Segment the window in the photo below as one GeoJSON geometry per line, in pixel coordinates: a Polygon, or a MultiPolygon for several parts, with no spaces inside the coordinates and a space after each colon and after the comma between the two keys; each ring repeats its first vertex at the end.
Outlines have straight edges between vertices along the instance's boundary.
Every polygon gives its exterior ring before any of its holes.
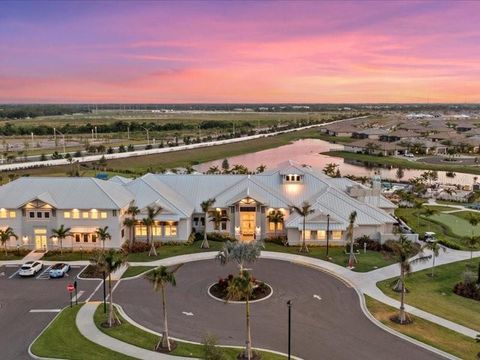
{"type": "Polygon", "coordinates": [[[326,240],[326,231],[324,230],[317,230],[317,239],[320,240],[326,240]]]}
{"type": "Polygon", "coordinates": [[[117,215],[117,210],[113,210],[112,212],[112,216],[116,217],[117,215]]]}
{"type": "Polygon", "coordinates": [[[106,219],[107,217],[107,212],[103,211],[101,212],[100,213],[100,218],[102,219],[106,219]]]}
{"type": "Polygon", "coordinates": [[[201,217],[200,221],[201,219],[201,225],[204,226],[205,226],[205,217],[201,217]]]}
{"type": "Polygon", "coordinates": [[[49,219],[50,217],[50,213],[49,212],[45,212],[44,215],[45,218],[49,219]]]}
{"type": "Polygon", "coordinates": [[[275,231],[275,223],[273,222],[269,222],[269,231],[273,231],[271,232],[275,231]]]}
{"type": "Polygon", "coordinates": [[[136,225],[135,228],[135,235],[140,236],[145,236],[147,235],[147,231],[146,226],[142,225],[136,225]]]}
{"type": "Polygon", "coordinates": [[[97,235],[96,234],[92,234],[91,237],[91,241],[95,243],[97,240],[97,235]]]}
{"type": "Polygon", "coordinates": [[[121,237],[124,238],[125,234],[125,229],[122,229],[121,232],[121,237]]]}
{"type": "Polygon", "coordinates": [[[89,212],[84,211],[83,213],[82,211],[82,218],[84,219],[88,219],[89,217],[89,212]]]}
{"type": "Polygon", "coordinates": [[[43,217],[43,213],[41,212],[37,212],[37,218],[42,218],[43,217]]]}
{"type": "Polygon", "coordinates": [[[199,217],[198,219],[198,217],[194,217],[193,221],[194,219],[194,226],[198,226],[199,217]]]}
{"type": "Polygon", "coordinates": [[[14,211],[10,211],[9,213],[9,217],[12,218],[16,218],[16,212],[14,211]]]}
{"type": "Polygon", "coordinates": [[[170,225],[168,224],[164,226],[165,232],[165,236],[168,237],[173,237],[177,235],[177,226],[175,225],[170,225]]]}
{"type": "Polygon", "coordinates": [[[311,234],[310,230],[305,230],[305,238],[306,240],[310,240],[311,236],[311,234]]]}
{"type": "Polygon", "coordinates": [[[66,210],[63,214],[65,219],[70,219],[71,217],[71,213],[67,211],[66,210]]]}
{"type": "Polygon", "coordinates": [[[317,231],[311,231],[311,239],[313,240],[317,239],[317,231]]]}
{"type": "Polygon", "coordinates": [[[35,212],[31,212],[33,211],[29,212],[29,218],[35,218],[35,212]]]}
{"type": "Polygon", "coordinates": [[[332,231],[332,239],[335,240],[341,240],[342,238],[342,231],[332,231]]]}
{"type": "Polygon", "coordinates": [[[74,219],[78,219],[80,218],[80,214],[78,210],[73,210],[72,213],[72,218],[74,219]]]}
{"type": "Polygon", "coordinates": [[[75,240],[76,242],[80,242],[81,238],[81,235],[79,234],[75,234],[75,240]]]}
{"type": "Polygon", "coordinates": [[[221,225],[221,230],[223,230],[223,231],[227,229],[227,223],[226,222],[222,222],[221,225]]]}
{"type": "Polygon", "coordinates": [[[0,208],[0,218],[7,218],[7,210],[2,208],[1,210],[0,208]]]}
{"type": "Polygon", "coordinates": [[[98,211],[94,209],[95,210],[91,210],[91,218],[94,219],[98,219],[98,211]]]}
{"type": "Polygon", "coordinates": [[[84,242],[88,242],[88,234],[83,234],[83,240],[84,242]]]}
{"type": "Polygon", "coordinates": [[[152,236],[161,236],[161,226],[157,225],[153,225],[152,228],[152,236]]]}

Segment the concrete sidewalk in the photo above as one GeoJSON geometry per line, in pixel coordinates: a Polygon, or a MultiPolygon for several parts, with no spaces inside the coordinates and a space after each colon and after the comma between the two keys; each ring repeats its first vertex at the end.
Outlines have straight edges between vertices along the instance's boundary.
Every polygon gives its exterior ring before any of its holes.
{"type": "Polygon", "coordinates": [[[88,339],[93,342],[109,349],[137,359],[148,360],[191,360],[192,358],[179,357],[148,350],[123,342],[105,334],[98,329],[93,320],[95,311],[98,306],[99,302],[89,302],[82,306],[77,315],[76,320],[76,325],[81,334],[88,339]]]}

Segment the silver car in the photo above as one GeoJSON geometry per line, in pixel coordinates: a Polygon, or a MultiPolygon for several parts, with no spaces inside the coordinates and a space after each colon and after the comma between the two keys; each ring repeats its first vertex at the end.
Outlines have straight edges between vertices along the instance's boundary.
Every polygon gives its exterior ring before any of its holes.
{"type": "Polygon", "coordinates": [[[43,265],[41,262],[35,261],[28,261],[22,265],[19,271],[19,276],[25,277],[29,276],[33,276],[43,269],[43,265]]]}

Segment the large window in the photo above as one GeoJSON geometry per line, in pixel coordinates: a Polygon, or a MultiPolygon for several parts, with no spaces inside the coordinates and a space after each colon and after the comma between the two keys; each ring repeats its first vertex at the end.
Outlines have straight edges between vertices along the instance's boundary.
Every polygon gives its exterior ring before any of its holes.
{"type": "Polygon", "coordinates": [[[177,236],[177,226],[173,224],[166,224],[164,227],[164,236],[167,237],[173,237],[177,236]]]}
{"type": "Polygon", "coordinates": [[[0,218],[3,219],[8,218],[6,217],[12,218],[16,218],[16,212],[12,210],[9,211],[9,210],[3,208],[1,209],[0,210],[0,218]]]}
{"type": "Polygon", "coordinates": [[[64,212],[63,214],[65,219],[70,219],[71,217],[71,213],[68,211],[64,211],[64,212]]]}
{"type": "Polygon", "coordinates": [[[147,227],[144,225],[136,225],[135,228],[135,235],[138,236],[146,236],[147,234],[147,227]]]}
{"type": "Polygon", "coordinates": [[[78,219],[80,218],[80,214],[79,210],[74,209],[73,211],[72,209],[72,218],[74,219],[78,219]]]}
{"type": "Polygon", "coordinates": [[[332,239],[335,240],[341,240],[342,238],[342,231],[333,231],[332,234],[332,239]]]}
{"type": "MultiPolygon", "coordinates": [[[[274,232],[275,230],[275,223],[273,222],[269,222],[269,231],[274,232]]],[[[276,230],[279,231],[283,230],[283,224],[284,223],[280,222],[276,224],[276,230]]]]}
{"type": "Polygon", "coordinates": [[[309,230],[305,230],[305,238],[306,240],[310,240],[311,238],[311,231],[309,230]]]}
{"type": "Polygon", "coordinates": [[[152,236],[161,236],[162,234],[161,230],[161,226],[157,225],[153,225],[152,228],[152,236]]]}
{"type": "Polygon", "coordinates": [[[322,230],[317,230],[317,239],[320,240],[326,240],[326,231],[322,230]]]}
{"type": "Polygon", "coordinates": [[[103,211],[101,212],[100,213],[100,218],[102,219],[106,219],[107,217],[107,212],[103,211]]]}
{"type": "Polygon", "coordinates": [[[0,208],[0,218],[7,218],[7,210],[2,208],[1,210],[0,208]]]}

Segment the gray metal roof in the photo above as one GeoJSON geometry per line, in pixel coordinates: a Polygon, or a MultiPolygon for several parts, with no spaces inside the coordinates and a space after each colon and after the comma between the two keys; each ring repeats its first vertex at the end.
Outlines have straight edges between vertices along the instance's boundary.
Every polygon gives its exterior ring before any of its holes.
{"type": "Polygon", "coordinates": [[[49,204],[58,209],[119,209],[129,204],[134,198],[132,194],[121,185],[114,182],[106,181],[93,178],[32,177],[22,177],[18,179],[0,187],[0,207],[5,208],[18,208],[29,202],[37,199],[49,204]]]}

